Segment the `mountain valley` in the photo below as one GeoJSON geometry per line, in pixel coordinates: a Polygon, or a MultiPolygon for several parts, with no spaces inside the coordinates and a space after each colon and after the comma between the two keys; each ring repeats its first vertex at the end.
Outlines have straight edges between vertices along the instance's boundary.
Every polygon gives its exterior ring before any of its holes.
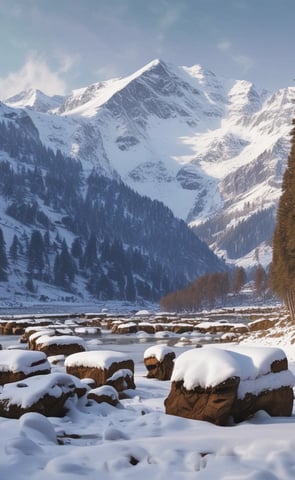
{"type": "MultiPolygon", "coordinates": [[[[83,297],[90,293],[97,297],[134,298],[140,290],[142,298],[156,299],[168,289],[174,289],[202,274],[226,268],[224,262],[231,266],[240,265],[250,270],[261,263],[266,269],[271,260],[271,242],[282,179],[290,147],[289,135],[293,111],[294,86],[273,93],[258,90],[251,82],[221,78],[198,65],[191,67],[177,67],[157,59],[130,76],[97,83],[74,91],[70,95],[49,97],[37,90],[24,91],[0,104],[0,156],[2,176],[0,222],[7,248],[12,244],[14,232],[30,237],[33,230],[40,230],[43,236],[49,231],[50,241],[47,274],[35,272],[33,280],[40,290],[46,278],[51,283],[54,276],[54,257],[62,252],[62,240],[66,239],[68,249],[78,237],[84,254],[92,234],[96,237],[97,259],[102,259],[102,246],[120,243],[121,257],[134,254],[143,256],[142,269],[136,272],[122,266],[120,273],[113,273],[113,284],[101,294],[101,284],[109,274],[111,261],[105,258],[95,270],[101,273],[94,279],[90,267],[85,267],[79,257],[75,258],[75,282],[81,277],[86,288],[81,290],[81,282],[67,289],[75,295],[80,290],[83,297]],[[23,204],[36,206],[35,217],[25,220],[23,204]],[[97,286],[89,292],[89,282],[97,286]],[[164,249],[169,240],[172,249],[164,249]],[[209,246],[219,258],[210,252],[205,244],[209,246]],[[126,294],[128,277],[130,292],[126,294]],[[15,185],[22,184],[22,193],[15,185]],[[12,185],[8,189],[8,176],[12,185]]],[[[20,279],[17,288],[12,286],[13,291],[22,290],[28,276],[27,259],[19,263],[9,269],[16,271],[20,279]]],[[[126,257],[121,263],[130,264],[126,257]]]]}

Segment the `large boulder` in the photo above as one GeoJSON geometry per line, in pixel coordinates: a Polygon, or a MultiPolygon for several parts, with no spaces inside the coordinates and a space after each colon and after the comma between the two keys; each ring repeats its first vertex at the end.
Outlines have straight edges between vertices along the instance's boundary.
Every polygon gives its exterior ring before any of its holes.
{"type": "Polygon", "coordinates": [[[275,388],[268,388],[258,393],[247,392],[243,398],[237,398],[233,406],[231,414],[235,422],[240,422],[245,420],[250,417],[258,411],[263,410],[271,416],[291,416],[293,409],[293,402],[294,394],[291,386],[283,386],[275,388]]]}
{"type": "Polygon", "coordinates": [[[230,323],[226,321],[205,321],[197,324],[194,328],[195,331],[200,333],[207,334],[215,334],[230,333],[228,332],[242,334],[249,332],[249,327],[241,323],[230,323]]]}
{"type": "Polygon", "coordinates": [[[55,329],[51,328],[43,327],[38,330],[33,332],[29,335],[28,332],[25,332],[23,339],[24,341],[27,337],[28,347],[31,350],[37,350],[36,346],[36,342],[39,337],[46,336],[54,336],[55,334],[55,329]]]}
{"type": "Polygon", "coordinates": [[[293,407],[293,387],[295,383],[294,375],[288,370],[288,364],[284,353],[280,348],[228,346],[226,350],[216,346],[190,350],[180,355],[175,361],[170,392],[165,401],[166,413],[199,420],[206,420],[217,425],[226,425],[232,417],[237,422],[244,420],[260,410],[264,410],[274,416],[291,416],[293,407]]]}
{"type": "Polygon", "coordinates": [[[132,370],[128,369],[118,369],[113,375],[106,380],[106,385],[112,386],[114,388],[119,392],[123,392],[125,390],[131,389],[135,389],[134,377],[134,373],[132,370]]]}
{"type": "Polygon", "coordinates": [[[114,387],[110,386],[105,385],[101,386],[91,390],[87,393],[87,397],[89,400],[93,400],[97,403],[107,403],[113,406],[116,406],[119,402],[119,398],[117,390],[114,387]]]}
{"type": "Polygon", "coordinates": [[[262,330],[267,330],[274,327],[278,321],[278,318],[274,317],[275,318],[268,317],[270,318],[263,318],[257,319],[248,323],[249,329],[252,332],[256,332],[262,330]]]}
{"type": "Polygon", "coordinates": [[[70,355],[79,352],[84,352],[86,349],[86,347],[84,339],[78,336],[70,335],[42,335],[35,339],[34,344],[34,349],[44,352],[47,356],[64,355],[70,355]]]}
{"type": "Polygon", "coordinates": [[[60,417],[65,415],[67,411],[66,402],[69,398],[75,396],[77,388],[77,384],[70,375],[59,373],[53,373],[46,375],[41,375],[30,377],[18,382],[11,383],[4,385],[0,394],[0,416],[8,418],[20,418],[24,413],[31,412],[36,412],[46,416],[51,416],[60,417]]]}
{"type": "Polygon", "coordinates": [[[232,413],[233,418],[237,422],[245,420],[260,410],[264,410],[271,416],[291,416],[293,408],[293,401],[294,395],[293,391],[294,379],[293,375],[288,369],[288,362],[283,351],[279,349],[261,348],[256,349],[244,347],[243,351],[252,355],[252,359],[256,364],[260,363],[261,372],[259,376],[255,378],[252,377],[244,379],[240,384],[237,398],[233,406],[232,413]]]}
{"type": "Polygon", "coordinates": [[[170,392],[165,402],[166,413],[175,415],[186,418],[207,421],[219,425],[226,425],[231,414],[233,405],[236,399],[239,382],[239,377],[230,377],[230,378],[214,386],[204,388],[197,386],[191,389],[186,389],[182,381],[176,382],[172,382],[170,392]]]}
{"type": "Polygon", "coordinates": [[[67,357],[65,361],[65,365],[67,373],[77,376],[79,378],[91,378],[94,380],[96,388],[111,382],[112,376],[114,380],[116,372],[127,370],[129,374],[124,376],[125,386],[122,382],[122,388],[135,388],[134,379],[134,362],[129,356],[120,352],[105,350],[100,351],[93,351],[77,353],[67,357]]]}
{"type": "Polygon", "coordinates": [[[160,344],[149,347],[144,353],[144,363],[148,371],[147,378],[155,378],[161,380],[170,380],[172,373],[174,365],[175,353],[172,348],[164,344],[160,344]]]}
{"type": "Polygon", "coordinates": [[[194,328],[194,326],[188,323],[174,323],[176,324],[172,324],[171,329],[172,332],[177,334],[181,334],[189,332],[192,332],[194,328]]]}
{"type": "Polygon", "coordinates": [[[138,331],[142,331],[147,333],[148,334],[154,334],[156,331],[155,325],[149,322],[140,322],[137,327],[138,331]]]}
{"type": "Polygon", "coordinates": [[[42,352],[13,349],[14,350],[0,350],[0,385],[15,382],[31,376],[51,373],[51,367],[47,359],[47,356],[42,352]]]}
{"type": "Polygon", "coordinates": [[[138,329],[137,327],[137,323],[133,322],[119,322],[121,323],[114,324],[112,328],[112,333],[119,334],[123,334],[121,335],[128,334],[132,334],[137,333],[138,329]]]}

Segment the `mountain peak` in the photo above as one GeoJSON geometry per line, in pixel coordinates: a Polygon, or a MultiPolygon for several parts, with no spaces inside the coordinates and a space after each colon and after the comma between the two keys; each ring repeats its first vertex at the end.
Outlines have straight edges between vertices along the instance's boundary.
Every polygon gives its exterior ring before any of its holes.
{"type": "Polygon", "coordinates": [[[162,59],[155,59],[150,62],[127,77],[119,78],[115,78],[101,82],[95,83],[87,87],[73,90],[71,95],[66,100],[59,110],[60,114],[76,113],[87,116],[93,116],[102,105],[107,103],[111,98],[130,84],[138,79],[147,75],[167,75],[168,71],[168,66],[162,59]]]}
{"type": "Polygon", "coordinates": [[[188,74],[195,78],[196,78],[202,83],[205,77],[216,77],[216,76],[213,72],[199,64],[196,64],[190,67],[185,67],[187,66],[182,67],[188,74]]]}
{"type": "MultiPolygon", "coordinates": [[[[272,95],[256,89],[255,85],[248,81],[224,78],[197,64],[190,67],[177,66],[156,58],[128,76],[106,80],[74,90],[70,96],[66,97],[60,107],[52,111],[53,97],[49,97],[37,90],[29,90],[7,101],[8,105],[25,106],[25,114],[33,120],[40,132],[40,139],[48,147],[81,161],[84,171],[91,171],[94,166],[106,176],[119,178],[130,187],[142,195],[159,200],[172,210],[176,216],[190,222],[215,251],[222,251],[234,264],[249,254],[256,261],[249,249],[268,241],[267,233],[273,228],[267,214],[254,241],[240,242],[246,235],[243,222],[250,226],[256,222],[255,212],[268,208],[273,214],[280,191],[280,182],[289,150],[289,133],[294,107],[292,101],[294,87],[281,90],[272,95]],[[236,227],[237,234],[233,249],[231,241],[236,227]],[[34,115],[33,110],[46,113],[34,115]]],[[[10,111],[0,104],[0,115],[3,119],[16,117],[17,125],[25,126],[31,136],[33,131],[26,118],[20,118],[21,108],[10,111]]]]}
{"type": "Polygon", "coordinates": [[[154,59],[141,68],[137,70],[138,72],[143,71],[149,70],[154,68],[158,66],[168,67],[167,66],[167,64],[161,59],[157,58],[155,59],[154,59]]]}
{"type": "Polygon", "coordinates": [[[148,73],[154,72],[159,74],[162,70],[163,73],[168,71],[168,64],[162,60],[160,59],[155,59],[150,62],[136,71],[131,75],[127,77],[126,78],[130,80],[133,80],[144,75],[148,73]]]}
{"type": "Polygon", "coordinates": [[[49,96],[45,94],[45,93],[38,89],[30,88],[31,89],[24,90],[17,94],[13,96],[6,99],[4,103],[14,108],[22,108],[29,107],[37,111],[45,113],[50,111],[59,107],[62,102],[64,101],[64,97],[59,95],[49,96]]]}
{"type": "Polygon", "coordinates": [[[143,67],[144,68],[149,69],[159,65],[164,65],[165,67],[165,63],[162,59],[158,58],[155,58],[157,59],[154,59],[143,67]]]}
{"type": "Polygon", "coordinates": [[[37,90],[32,88],[28,88],[30,89],[23,90],[17,94],[10,97],[5,100],[5,103],[10,105],[13,106],[17,103],[25,101],[25,102],[32,98],[36,95],[37,90]]]}

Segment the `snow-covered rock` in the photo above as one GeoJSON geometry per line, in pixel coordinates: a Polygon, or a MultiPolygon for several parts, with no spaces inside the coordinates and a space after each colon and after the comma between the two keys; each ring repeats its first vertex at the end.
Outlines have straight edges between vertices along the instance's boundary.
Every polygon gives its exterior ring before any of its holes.
{"type": "Polygon", "coordinates": [[[97,387],[107,384],[108,381],[117,380],[116,376],[113,377],[116,373],[120,379],[124,379],[128,385],[127,388],[134,388],[134,382],[133,378],[134,372],[134,361],[126,354],[119,352],[108,350],[102,350],[98,351],[92,351],[76,353],[68,356],[65,361],[66,372],[80,378],[91,378],[94,380],[97,387]]]}
{"type": "Polygon", "coordinates": [[[147,378],[156,378],[160,380],[170,380],[172,373],[174,365],[174,360],[176,356],[174,350],[166,344],[158,344],[152,346],[145,350],[144,355],[144,363],[148,371],[147,378]]]}
{"type": "Polygon", "coordinates": [[[86,349],[86,344],[83,338],[73,335],[42,335],[37,337],[33,345],[34,349],[46,353],[47,356],[59,355],[60,354],[69,355],[74,354],[78,352],[84,352],[86,349]]]}
{"type": "Polygon", "coordinates": [[[76,385],[71,376],[64,373],[51,373],[47,375],[39,375],[27,378],[21,381],[5,384],[0,393],[0,416],[11,418],[19,418],[24,414],[30,412],[35,412],[47,416],[64,416],[67,410],[65,404],[69,398],[74,396],[76,392],[76,385]]]}
{"type": "Polygon", "coordinates": [[[0,350],[0,384],[3,385],[7,383],[15,382],[31,376],[50,373],[51,367],[47,359],[47,356],[42,352],[13,349],[14,350],[0,350]]]}
{"type": "Polygon", "coordinates": [[[295,384],[294,374],[288,368],[288,363],[284,351],[279,348],[269,347],[256,347],[232,345],[224,349],[212,346],[183,352],[176,360],[171,379],[171,390],[165,401],[166,413],[194,419],[206,420],[219,425],[225,425],[232,416],[236,422],[244,420],[260,410],[264,410],[271,416],[291,416],[293,408],[293,388],[295,384]]]}

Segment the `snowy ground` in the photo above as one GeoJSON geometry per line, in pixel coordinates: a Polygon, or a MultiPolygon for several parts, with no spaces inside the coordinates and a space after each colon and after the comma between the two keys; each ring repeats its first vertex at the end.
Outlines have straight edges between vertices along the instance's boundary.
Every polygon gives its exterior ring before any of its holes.
{"type": "MultiPolygon", "coordinates": [[[[13,478],[17,480],[72,480],[81,478],[95,480],[152,478],[156,480],[186,480],[193,479],[228,480],[290,480],[295,478],[295,411],[290,418],[272,418],[260,411],[250,420],[237,425],[220,427],[204,422],[184,419],[164,414],[164,401],[170,389],[170,381],[163,382],[146,378],[147,372],[143,363],[144,353],[152,344],[147,337],[141,336],[136,343],[104,344],[90,340],[89,349],[109,349],[130,354],[135,363],[135,376],[136,390],[129,390],[130,398],[120,402],[120,406],[112,407],[106,404],[86,406],[84,402],[72,401],[68,415],[63,418],[46,418],[37,414],[26,414],[18,420],[0,419],[0,479],[13,478]]],[[[287,336],[285,342],[281,337],[280,346],[288,357],[290,370],[295,373],[295,346],[289,344],[287,336]]],[[[17,344],[17,337],[0,337],[4,349],[17,344]]],[[[175,346],[177,357],[192,346],[175,346]]],[[[63,365],[52,367],[53,371],[63,372],[63,365]]],[[[255,344],[265,345],[264,339],[256,340],[255,344]]],[[[274,338],[272,345],[277,347],[278,339],[274,338]]],[[[163,338],[153,342],[163,343],[163,338]]],[[[251,338],[246,344],[251,344],[251,338]]]]}

